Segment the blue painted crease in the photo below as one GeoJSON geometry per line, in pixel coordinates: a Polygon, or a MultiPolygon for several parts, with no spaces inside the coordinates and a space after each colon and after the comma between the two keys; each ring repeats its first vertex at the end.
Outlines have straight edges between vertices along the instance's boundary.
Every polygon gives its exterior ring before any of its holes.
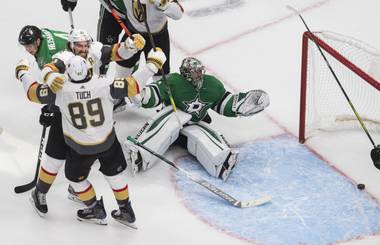
{"type": "Polygon", "coordinates": [[[317,157],[305,147],[298,144],[294,138],[286,135],[274,138],[262,140],[240,146],[240,161],[229,178],[226,182],[209,176],[193,157],[187,156],[179,159],[178,164],[187,170],[200,176],[240,200],[249,200],[266,195],[273,196],[271,203],[259,207],[244,209],[236,208],[189,180],[180,173],[176,173],[176,183],[187,206],[204,219],[223,230],[243,238],[263,244],[279,244],[283,245],[304,244],[318,245],[335,243],[339,241],[349,240],[364,235],[370,235],[380,231],[380,205],[365,192],[357,190],[348,179],[337,172],[325,162],[317,157]]]}

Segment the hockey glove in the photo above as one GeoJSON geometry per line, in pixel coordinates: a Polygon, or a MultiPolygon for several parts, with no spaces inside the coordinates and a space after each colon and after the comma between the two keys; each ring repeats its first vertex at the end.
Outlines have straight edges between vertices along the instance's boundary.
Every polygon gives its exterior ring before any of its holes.
{"type": "Polygon", "coordinates": [[[54,112],[50,110],[49,109],[49,105],[46,105],[41,108],[41,114],[39,119],[39,123],[43,126],[45,127],[49,127],[49,126],[53,125],[54,121],[54,112]]]}
{"type": "Polygon", "coordinates": [[[380,170],[380,145],[378,145],[378,146],[371,150],[371,158],[376,168],[380,170]]]}
{"type": "Polygon", "coordinates": [[[61,0],[61,4],[64,11],[68,12],[69,8],[70,9],[73,11],[75,8],[77,4],[77,0],[61,0]]]}
{"type": "Polygon", "coordinates": [[[158,72],[158,70],[162,69],[163,66],[167,59],[164,52],[160,48],[156,48],[156,50],[152,49],[148,54],[147,58],[146,65],[150,71],[154,73],[154,74],[158,72]]]}
{"type": "MultiPolygon", "coordinates": [[[[58,73],[56,73],[57,75],[52,79],[50,84],[48,83],[49,86],[53,93],[55,93],[61,89],[62,89],[64,83],[66,79],[67,78],[63,75],[58,73]]],[[[56,74],[52,75],[53,76],[56,74]]]]}
{"type": "Polygon", "coordinates": [[[169,0],[150,0],[150,2],[156,6],[159,10],[164,11],[168,8],[169,4],[169,0]]]}
{"type": "Polygon", "coordinates": [[[127,50],[132,50],[135,52],[136,52],[143,49],[145,45],[145,39],[139,34],[133,34],[132,37],[128,37],[125,42],[125,46],[127,50]]]}
{"type": "Polygon", "coordinates": [[[269,106],[269,97],[267,93],[265,91],[261,90],[251,90],[246,94],[244,98],[240,98],[239,94],[235,95],[234,102],[233,100],[232,110],[236,112],[237,115],[242,116],[250,116],[259,112],[263,110],[267,107],[269,106]]]}

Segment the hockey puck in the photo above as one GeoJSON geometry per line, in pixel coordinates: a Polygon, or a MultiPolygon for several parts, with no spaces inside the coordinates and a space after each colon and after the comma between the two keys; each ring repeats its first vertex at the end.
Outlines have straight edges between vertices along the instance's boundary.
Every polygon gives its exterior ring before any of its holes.
{"type": "Polygon", "coordinates": [[[360,190],[361,190],[365,189],[365,185],[363,184],[357,184],[357,188],[360,190]]]}

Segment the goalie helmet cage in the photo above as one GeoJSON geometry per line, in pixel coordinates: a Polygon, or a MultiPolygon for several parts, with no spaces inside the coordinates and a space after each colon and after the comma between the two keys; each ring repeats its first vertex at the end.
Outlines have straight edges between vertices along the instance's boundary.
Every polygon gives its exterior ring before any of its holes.
{"type": "Polygon", "coordinates": [[[359,123],[327,65],[319,51],[316,43],[320,46],[343,87],[362,120],[369,130],[380,130],[380,83],[374,77],[380,78],[380,53],[374,48],[354,38],[331,32],[306,32],[303,34],[300,100],[299,142],[302,143],[309,137],[313,135],[320,130],[340,130],[356,128],[361,128],[359,123]]]}

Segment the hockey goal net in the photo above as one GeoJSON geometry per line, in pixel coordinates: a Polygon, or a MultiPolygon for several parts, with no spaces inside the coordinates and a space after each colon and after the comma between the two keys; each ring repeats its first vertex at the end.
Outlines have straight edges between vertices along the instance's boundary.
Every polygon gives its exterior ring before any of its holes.
{"type": "Polygon", "coordinates": [[[373,130],[380,131],[380,82],[380,53],[374,48],[356,39],[332,32],[305,32],[303,36],[302,51],[301,83],[300,96],[300,110],[299,141],[302,143],[308,138],[322,130],[343,130],[361,128],[360,124],[329,69],[326,63],[320,53],[315,43],[318,43],[325,55],[352,103],[368,130],[373,130]]]}

